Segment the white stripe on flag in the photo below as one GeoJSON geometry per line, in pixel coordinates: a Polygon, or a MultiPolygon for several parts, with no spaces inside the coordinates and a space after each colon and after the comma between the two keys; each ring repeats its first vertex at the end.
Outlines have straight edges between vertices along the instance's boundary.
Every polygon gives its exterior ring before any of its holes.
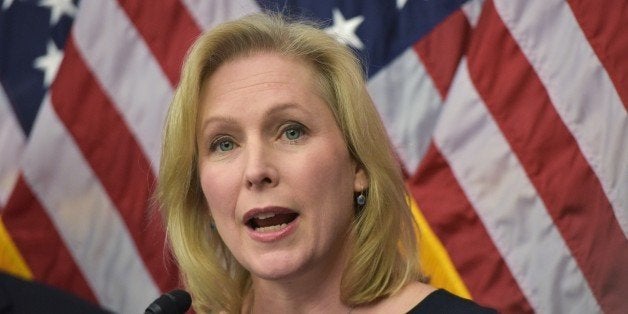
{"type": "Polygon", "coordinates": [[[484,224],[487,230],[533,308],[542,313],[596,313],[601,311],[584,277],[531,182],[472,84],[465,59],[463,59],[449,93],[435,131],[435,142],[449,163],[456,178],[484,224]]]}
{"type": "Polygon", "coordinates": [[[628,236],[628,115],[613,84],[587,40],[567,3],[561,0],[533,1],[498,1],[494,2],[497,11],[537,73],[558,113],[576,140],[584,156],[597,176],[612,206],[624,236],[628,236]],[[578,67],[564,66],[578,64],[578,67]]]}
{"type": "Polygon", "coordinates": [[[247,0],[241,0],[237,1],[225,0],[208,1],[204,0],[183,0],[182,3],[187,7],[189,12],[202,29],[207,30],[223,22],[237,18],[244,15],[261,11],[255,1],[247,0]]]}
{"type": "Polygon", "coordinates": [[[150,162],[152,170],[156,174],[159,165],[162,127],[173,90],[166,76],[146,45],[144,40],[135,28],[117,1],[83,1],[72,31],[78,48],[92,72],[125,120],[127,125],[150,162]]]}
{"type": "Polygon", "coordinates": [[[0,147],[2,151],[2,155],[0,159],[0,212],[5,205],[17,181],[19,170],[19,162],[22,156],[25,144],[25,137],[2,86],[0,84],[0,147]]]}
{"type": "Polygon", "coordinates": [[[372,97],[385,125],[396,151],[404,163],[406,170],[410,173],[414,173],[430,144],[434,128],[442,107],[441,98],[431,79],[414,50],[410,48],[369,80],[368,85],[372,97]]]}
{"type": "Polygon", "coordinates": [[[139,313],[160,294],[154,282],[144,266],[122,219],[69,134],[54,111],[48,95],[44,100],[24,154],[22,167],[25,179],[35,193],[75,260],[100,303],[119,313],[139,313]]]}
{"type": "Polygon", "coordinates": [[[467,19],[472,28],[475,28],[481,15],[484,2],[484,0],[471,0],[463,4],[461,8],[467,19]]]}

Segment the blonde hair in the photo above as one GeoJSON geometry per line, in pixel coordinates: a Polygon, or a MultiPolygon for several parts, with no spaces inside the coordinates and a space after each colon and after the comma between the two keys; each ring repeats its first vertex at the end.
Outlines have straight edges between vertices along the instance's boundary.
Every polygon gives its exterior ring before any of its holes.
{"type": "Polygon", "coordinates": [[[191,48],[186,58],[180,82],[168,112],[164,135],[157,196],[165,216],[169,242],[182,272],[184,282],[194,299],[194,309],[200,313],[216,311],[239,312],[250,286],[250,274],[234,258],[211,225],[211,218],[199,182],[197,141],[197,120],[202,86],[217,68],[228,61],[257,52],[272,52],[296,58],[312,65],[318,78],[319,87],[341,130],[351,155],[368,174],[367,202],[356,215],[350,231],[350,257],[341,282],[341,300],[351,306],[364,304],[395,293],[408,282],[421,279],[420,273],[414,221],[405,199],[405,191],[401,173],[383,125],[366,89],[364,74],[359,61],[351,51],[315,26],[301,22],[288,21],[284,16],[256,14],[223,24],[202,35],[191,48]]]}

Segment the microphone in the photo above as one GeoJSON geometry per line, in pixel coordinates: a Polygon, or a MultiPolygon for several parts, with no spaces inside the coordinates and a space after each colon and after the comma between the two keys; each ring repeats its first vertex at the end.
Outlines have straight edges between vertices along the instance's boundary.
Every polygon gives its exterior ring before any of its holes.
{"type": "Polygon", "coordinates": [[[145,310],[145,314],[182,314],[186,312],[190,307],[192,301],[189,293],[183,290],[176,289],[162,295],[150,304],[145,310]]]}

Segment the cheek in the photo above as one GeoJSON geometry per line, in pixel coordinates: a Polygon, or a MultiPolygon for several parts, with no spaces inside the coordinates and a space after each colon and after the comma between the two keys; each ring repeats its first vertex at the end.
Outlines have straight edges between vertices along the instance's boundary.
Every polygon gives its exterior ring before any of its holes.
{"type": "Polygon", "coordinates": [[[323,202],[327,201],[330,203],[327,207],[331,206],[336,208],[347,209],[352,213],[353,185],[354,172],[352,164],[348,157],[343,157],[330,153],[323,156],[317,156],[304,167],[306,171],[301,177],[304,182],[308,182],[307,188],[316,202],[323,202]],[[346,161],[339,161],[344,159],[346,161]]]}
{"type": "Polygon", "coordinates": [[[234,177],[225,175],[225,172],[216,167],[205,166],[201,165],[200,170],[200,181],[202,190],[208,206],[211,210],[211,214],[215,219],[219,220],[233,211],[228,210],[233,207],[235,203],[235,197],[237,193],[236,185],[234,177]]]}

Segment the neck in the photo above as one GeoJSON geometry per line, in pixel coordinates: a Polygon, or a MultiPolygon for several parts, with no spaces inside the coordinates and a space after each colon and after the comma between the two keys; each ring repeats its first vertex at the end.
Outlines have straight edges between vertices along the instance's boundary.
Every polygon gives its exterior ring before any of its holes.
{"type": "Polygon", "coordinates": [[[276,280],[267,280],[260,278],[252,277],[252,285],[249,295],[245,301],[244,313],[349,313],[351,308],[341,301],[340,284],[347,260],[348,250],[342,249],[336,258],[331,258],[329,263],[318,263],[314,266],[309,267],[297,275],[276,280]]]}
{"type": "Polygon", "coordinates": [[[290,289],[285,286],[280,286],[269,294],[266,289],[272,287],[269,285],[261,291],[259,287],[254,287],[252,291],[251,297],[247,300],[250,305],[244,308],[244,312],[253,314],[258,313],[350,313],[351,308],[343,303],[340,298],[339,290],[337,286],[329,289],[334,291],[323,292],[318,286],[310,285],[298,290],[303,291],[309,289],[309,291],[299,293],[290,289]]]}

